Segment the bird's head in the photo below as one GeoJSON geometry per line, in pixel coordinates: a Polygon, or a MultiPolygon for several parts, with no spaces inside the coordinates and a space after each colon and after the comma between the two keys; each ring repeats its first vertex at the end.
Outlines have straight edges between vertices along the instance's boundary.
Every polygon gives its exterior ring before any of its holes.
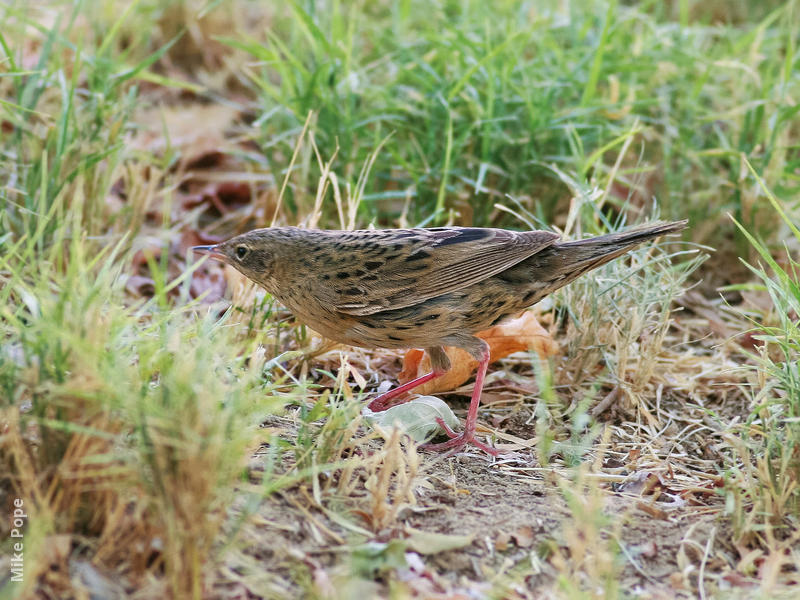
{"type": "Polygon", "coordinates": [[[195,252],[206,255],[232,266],[250,279],[262,285],[266,285],[274,271],[276,246],[269,229],[258,229],[240,235],[215,245],[205,246],[196,246],[191,249],[195,252]]]}

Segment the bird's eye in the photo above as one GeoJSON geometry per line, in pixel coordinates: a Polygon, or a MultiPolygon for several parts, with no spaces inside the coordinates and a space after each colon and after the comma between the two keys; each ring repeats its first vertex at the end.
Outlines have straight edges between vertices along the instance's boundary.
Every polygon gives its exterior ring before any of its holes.
{"type": "Polygon", "coordinates": [[[248,249],[244,246],[238,246],[235,250],[236,255],[240,260],[244,258],[248,252],[248,249]]]}

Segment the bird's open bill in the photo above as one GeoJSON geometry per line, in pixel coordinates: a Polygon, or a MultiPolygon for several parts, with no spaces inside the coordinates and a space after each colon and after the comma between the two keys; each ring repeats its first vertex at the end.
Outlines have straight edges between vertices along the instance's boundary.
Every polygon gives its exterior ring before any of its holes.
{"type": "Polygon", "coordinates": [[[223,253],[218,250],[216,245],[209,245],[205,246],[195,246],[191,248],[194,253],[202,254],[207,255],[218,260],[225,261],[226,257],[223,253]]]}

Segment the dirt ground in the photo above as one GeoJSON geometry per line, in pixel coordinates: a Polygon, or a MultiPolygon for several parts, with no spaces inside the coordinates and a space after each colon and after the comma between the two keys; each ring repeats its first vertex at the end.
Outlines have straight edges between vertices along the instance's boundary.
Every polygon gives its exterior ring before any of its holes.
{"type": "MultiPolygon", "coordinates": [[[[589,591],[591,597],[607,597],[611,588],[643,598],[703,597],[706,589],[744,598],[756,583],[733,572],[737,553],[730,545],[730,523],[723,517],[724,499],[717,491],[721,479],[689,468],[682,458],[669,459],[686,451],[703,455],[702,437],[684,439],[683,448],[675,448],[675,437],[664,435],[671,443],[651,445],[652,458],[629,448],[617,433],[604,444],[595,445],[580,461],[584,468],[570,468],[559,454],[543,469],[533,449],[515,450],[494,459],[475,449],[451,456],[421,451],[410,502],[401,502],[391,522],[377,529],[370,517],[369,473],[362,474],[360,489],[351,494],[321,493],[305,481],[278,491],[259,503],[252,521],[244,526],[240,547],[219,575],[217,590],[221,597],[292,597],[308,595],[322,598],[387,597],[399,588],[418,598],[534,598],[570,595],[566,592],[603,582],[606,588],[589,591]],[[261,588],[252,586],[254,569],[262,571],[261,588]]],[[[505,435],[530,440],[534,434],[534,405],[500,401],[481,411],[481,422],[501,422],[505,435]]],[[[297,418],[291,414],[268,421],[291,433],[297,418]]],[[[467,399],[453,395],[445,397],[461,417],[466,411],[467,399]]],[[[381,441],[373,440],[359,446],[362,453],[379,452],[381,441]]],[[[257,453],[250,464],[254,474],[263,469],[265,454],[257,453]]],[[[282,468],[290,469],[295,460],[286,453],[282,468]]],[[[678,398],[663,405],[664,412],[677,407],[678,398]]],[[[625,432],[617,423],[613,431],[625,432]]],[[[713,442],[704,449],[713,453],[713,442]]]]}

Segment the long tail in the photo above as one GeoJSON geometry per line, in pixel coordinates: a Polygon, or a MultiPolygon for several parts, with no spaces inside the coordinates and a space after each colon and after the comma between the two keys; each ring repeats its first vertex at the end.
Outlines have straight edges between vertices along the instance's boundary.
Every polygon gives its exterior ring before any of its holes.
{"type": "Polygon", "coordinates": [[[556,244],[558,248],[572,254],[578,260],[583,260],[610,256],[605,262],[618,256],[641,243],[662,235],[676,232],[687,228],[688,220],[670,222],[658,222],[638,226],[622,231],[576,241],[561,242],[556,244]]]}
{"type": "Polygon", "coordinates": [[[538,278],[552,281],[556,284],[553,290],[563,286],[590,270],[597,268],[624,254],[636,246],[656,237],[686,229],[688,220],[671,222],[657,222],[634,227],[626,230],[581,240],[557,243],[534,255],[537,259],[536,270],[541,269],[538,278]]]}

